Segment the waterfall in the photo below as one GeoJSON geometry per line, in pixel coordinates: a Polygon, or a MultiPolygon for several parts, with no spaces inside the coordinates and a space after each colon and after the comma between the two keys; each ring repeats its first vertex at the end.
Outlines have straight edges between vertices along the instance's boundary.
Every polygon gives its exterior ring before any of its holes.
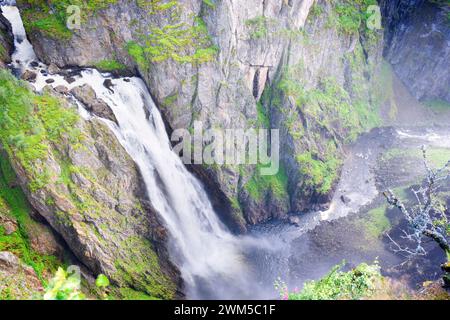
{"type": "MultiPolygon", "coordinates": [[[[33,49],[27,38],[18,9],[13,6],[2,6],[2,12],[12,25],[16,48],[13,57],[12,67],[22,71],[33,68],[37,75],[36,81],[33,85],[38,92],[47,84],[45,80],[50,78],[54,80],[53,86],[63,85],[69,89],[88,83],[95,91],[98,97],[102,99],[110,106],[116,117],[119,125],[103,119],[115,134],[120,142],[138,166],[145,182],[148,195],[154,207],[162,218],[170,234],[169,247],[172,258],[179,267],[186,285],[188,298],[237,298],[241,293],[242,282],[249,281],[243,255],[240,250],[248,239],[231,235],[222,224],[215,213],[202,185],[185,167],[181,160],[173,151],[160,114],[142,80],[136,77],[112,79],[113,91],[106,88],[103,83],[110,75],[101,73],[94,69],[85,69],[76,77],[76,81],[70,84],[60,75],[49,75],[43,71],[48,67],[41,63],[36,67],[37,59],[33,49]],[[237,288],[232,295],[226,295],[225,291],[234,292],[228,289],[221,292],[218,286],[237,288]]],[[[81,114],[86,118],[93,117],[85,111],[81,114]]]]}

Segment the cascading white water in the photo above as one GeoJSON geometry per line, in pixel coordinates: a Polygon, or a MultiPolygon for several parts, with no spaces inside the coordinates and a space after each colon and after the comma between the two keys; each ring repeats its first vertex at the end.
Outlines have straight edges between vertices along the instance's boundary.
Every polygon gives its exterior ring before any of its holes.
{"type": "MultiPolygon", "coordinates": [[[[205,279],[213,280],[231,287],[240,287],[248,278],[239,248],[247,240],[237,238],[230,234],[222,224],[215,213],[203,187],[187,170],[178,156],[173,152],[160,114],[142,80],[134,77],[129,79],[112,79],[113,92],[102,85],[108,77],[93,69],[83,70],[74,83],[68,84],[61,75],[50,75],[39,71],[46,70],[46,66],[40,63],[38,67],[34,67],[38,77],[34,85],[37,91],[41,91],[50,77],[53,81],[52,86],[65,85],[68,89],[88,83],[95,91],[98,97],[104,100],[112,109],[118,121],[118,126],[110,121],[104,120],[114,132],[124,147],[137,164],[144,179],[151,202],[163,219],[171,235],[170,246],[172,257],[178,265],[189,290],[188,295],[192,298],[204,297],[197,286],[205,279]]],[[[12,23],[16,49],[13,58],[13,67],[23,70],[29,68],[31,63],[38,60],[26,36],[18,9],[13,6],[2,6],[3,15],[12,23]]],[[[231,298],[236,296],[228,296],[223,292],[216,293],[216,297],[231,298]]]]}
{"type": "MultiPolygon", "coordinates": [[[[155,106],[143,81],[139,78],[121,79],[112,79],[113,92],[104,87],[103,82],[110,76],[88,68],[75,77],[76,81],[70,84],[60,75],[48,75],[46,66],[38,61],[31,45],[28,40],[17,8],[5,5],[2,10],[5,17],[11,22],[15,38],[15,50],[11,67],[21,74],[29,68],[38,73],[34,86],[38,91],[42,90],[49,78],[53,80],[52,86],[64,85],[69,89],[87,83],[94,89],[98,97],[104,100],[112,109],[118,121],[118,125],[109,121],[105,121],[137,164],[143,176],[151,202],[164,220],[170,235],[171,256],[178,265],[187,284],[187,298],[275,298],[276,294],[273,288],[273,281],[278,277],[285,279],[293,274],[292,284],[301,286],[304,278],[296,279],[301,273],[295,263],[289,262],[291,257],[304,259],[310,263],[312,272],[307,277],[319,277],[324,269],[328,270],[334,261],[321,260],[325,253],[322,246],[312,246],[311,253],[300,246],[303,242],[292,245],[299,236],[326,220],[341,218],[359,210],[361,206],[371,202],[378,194],[374,179],[367,179],[373,170],[368,158],[376,160],[370,140],[363,140],[363,145],[353,150],[358,151],[343,168],[344,176],[333,199],[330,210],[303,216],[297,227],[283,223],[273,226],[261,226],[261,230],[254,233],[254,238],[235,237],[228,232],[216,216],[202,186],[186,169],[179,158],[172,152],[160,113],[155,106]],[[341,197],[344,193],[350,197],[350,205],[343,203],[341,197]]],[[[398,130],[399,139],[412,140],[446,148],[450,147],[448,134],[438,134],[433,131],[424,134],[420,131],[398,130]]],[[[80,114],[88,120],[91,116],[78,102],[80,114]]],[[[379,143],[384,151],[385,140],[383,136],[379,143]]],[[[339,244],[337,250],[341,250],[346,244],[339,244]]]]}

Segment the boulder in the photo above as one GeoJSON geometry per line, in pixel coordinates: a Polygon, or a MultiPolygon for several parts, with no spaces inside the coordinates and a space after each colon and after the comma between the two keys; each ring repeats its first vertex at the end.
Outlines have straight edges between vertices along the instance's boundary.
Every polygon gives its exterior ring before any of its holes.
{"type": "Polygon", "coordinates": [[[111,93],[115,93],[114,92],[113,88],[112,90],[113,84],[111,79],[106,79],[103,83],[103,84],[111,93]]]}
{"type": "Polygon", "coordinates": [[[22,75],[21,78],[23,80],[33,83],[36,81],[37,76],[36,72],[34,72],[30,70],[26,70],[22,75]]]}
{"type": "Polygon", "coordinates": [[[345,204],[349,204],[351,201],[351,200],[348,196],[344,195],[343,194],[340,198],[343,203],[345,204]]]}
{"type": "Polygon", "coordinates": [[[68,88],[62,85],[58,85],[60,86],[57,86],[53,89],[58,93],[64,95],[68,94],[69,91],[68,88]]]}
{"type": "Polygon", "coordinates": [[[17,221],[14,219],[7,216],[3,215],[0,214],[0,226],[2,226],[4,228],[5,232],[6,235],[10,235],[16,231],[18,227],[17,221]]]}
{"type": "Polygon", "coordinates": [[[48,66],[48,72],[51,76],[52,75],[59,73],[61,71],[59,67],[56,64],[52,63],[48,66]]]}
{"type": "Polygon", "coordinates": [[[71,90],[71,92],[75,98],[85,105],[87,110],[100,117],[107,119],[116,123],[117,125],[117,120],[114,114],[109,106],[101,99],[97,98],[96,94],[92,87],[87,84],[76,87],[71,90]]]}
{"type": "Polygon", "coordinates": [[[70,84],[76,81],[76,79],[74,77],[70,76],[64,76],[64,80],[68,83],[70,84]]]}
{"type": "Polygon", "coordinates": [[[31,248],[38,253],[44,255],[53,255],[62,258],[64,250],[56,238],[54,234],[46,225],[35,223],[34,225],[34,229],[29,231],[29,237],[31,248]]]}
{"type": "Polygon", "coordinates": [[[295,225],[293,226],[299,227],[300,225],[300,217],[296,216],[290,216],[288,220],[290,224],[295,225]]]}

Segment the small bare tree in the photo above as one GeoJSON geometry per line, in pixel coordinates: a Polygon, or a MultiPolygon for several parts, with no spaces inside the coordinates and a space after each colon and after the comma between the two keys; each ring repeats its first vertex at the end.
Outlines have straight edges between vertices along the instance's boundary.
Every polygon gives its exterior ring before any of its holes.
{"type": "Polygon", "coordinates": [[[442,267],[446,273],[444,279],[446,286],[450,285],[450,267],[449,263],[450,259],[450,230],[448,214],[446,206],[439,201],[437,195],[442,183],[450,180],[450,161],[440,169],[432,169],[428,161],[427,156],[426,148],[422,146],[423,163],[426,170],[426,178],[420,187],[411,189],[415,197],[416,204],[406,207],[402,200],[397,197],[390,189],[383,193],[389,204],[399,209],[407,221],[410,231],[403,230],[403,238],[413,245],[409,246],[402,246],[395,241],[388,235],[395,247],[394,251],[405,253],[408,259],[416,256],[426,254],[426,249],[423,247],[424,239],[431,239],[436,242],[439,246],[446,254],[448,260],[442,267]]]}

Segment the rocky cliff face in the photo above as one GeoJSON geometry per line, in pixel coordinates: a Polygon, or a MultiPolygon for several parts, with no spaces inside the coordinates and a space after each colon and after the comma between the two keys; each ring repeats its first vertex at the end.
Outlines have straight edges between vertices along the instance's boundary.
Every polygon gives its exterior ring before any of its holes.
{"type": "Polygon", "coordinates": [[[450,8],[448,1],[424,1],[411,0],[407,1],[383,1],[386,30],[386,39],[385,56],[393,66],[394,70],[413,95],[420,100],[442,100],[450,102],[450,76],[448,71],[450,67],[450,24],[449,20],[450,8]]]}
{"type": "Polygon", "coordinates": [[[144,192],[140,175],[135,165],[106,124],[98,120],[87,121],[79,117],[75,108],[63,97],[49,89],[41,95],[34,94],[26,84],[17,81],[6,70],[0,70],[2,115],[0,140],[29,202],[62,237],[75,255],[95,274],[104,273],[119,287],[130,287],[158,298],[173,298],[180,284],[178,272],[170,263],[165,248],[166,234],[144,192]]]}
{"type": "Polygon", "coordinates": [[[15,299],[26,300],[30,300],[43,291],[43,287],[34,270],[29,266],[23,264],[17,256],[9,252],[0,252],[0,297],[4,300],[15,299]]]}
{"type": "Polygon", "coordinates": [[[273,127],[280,128],[284,146],[282,151],[283,163],[289,178],[288,189],[291,210],[302,212],[306,210],[323,208],[328,202],[338,176],[344,154],[345,144],[351,141],[360,133],[378,124],[378,103],[374,87],[376,70],[381,59],[381,48],[382,38],[379,31],[366,29],[365,22],[351,26],[346,24],[344,19],[351,19],[344,10],[356,10],[354,14],[359,15],[353,3],[351,9],[344,2],[333,5],[327,2],[318,2],[310,13],[301,34],[297,34],[292,38],[276,75],[271,81],[262,102],[269,112],[273,127]]]}
{"type": "Polygon", "coordinates": [[[375,32],[367,32],[365,12],[368,5],[375,1],[364,1],[358,5],[345,0],[333,2],[308,0],[295,1],[255,0],[212,1],[190,0],[170,2],[158,1],[114,1],[96,8],[82,8],[81,30],[67,30],[59,19],[64,16],[64,7],[44,1],[34,2],[22,0],[18,2],[25,20],[29,36],[39,57],[47,63],[56,63],[59,67],[74,66],[90,66],[138,73],[143,77],[168,123],[169,129],[192,128],[194,121],[202,121],[205,128],[233,128],[270,127],[282,129],[282,166],[278,175],[271,177],[260,176],[256,166],[191,166],[211,191],[215,206],[231,227],[243,231],[247,223],[254,224],[273,218],[284,218],[289,211],[304,211],[327,203],[338,175],[344,144],[361,131],[366,117],[376,118],[372,100],[366,89],[371,81],[368,70],[374,67],[380,55],[380,35],[375,32]],[[49,18],[52,23],[43,28],[40,20],[49,18]],[[322,102],[316,103],[312,96],[322,96],[322,102]]]}
{"type": "Polygon", "coordinates": [[[11,27],[8,21],[0,14],[0,67],[5,67],[6,64],[11,62],[11,56],[13,49],[14,44],[13,43],[13,37],[11,33],[11,27]]]}

